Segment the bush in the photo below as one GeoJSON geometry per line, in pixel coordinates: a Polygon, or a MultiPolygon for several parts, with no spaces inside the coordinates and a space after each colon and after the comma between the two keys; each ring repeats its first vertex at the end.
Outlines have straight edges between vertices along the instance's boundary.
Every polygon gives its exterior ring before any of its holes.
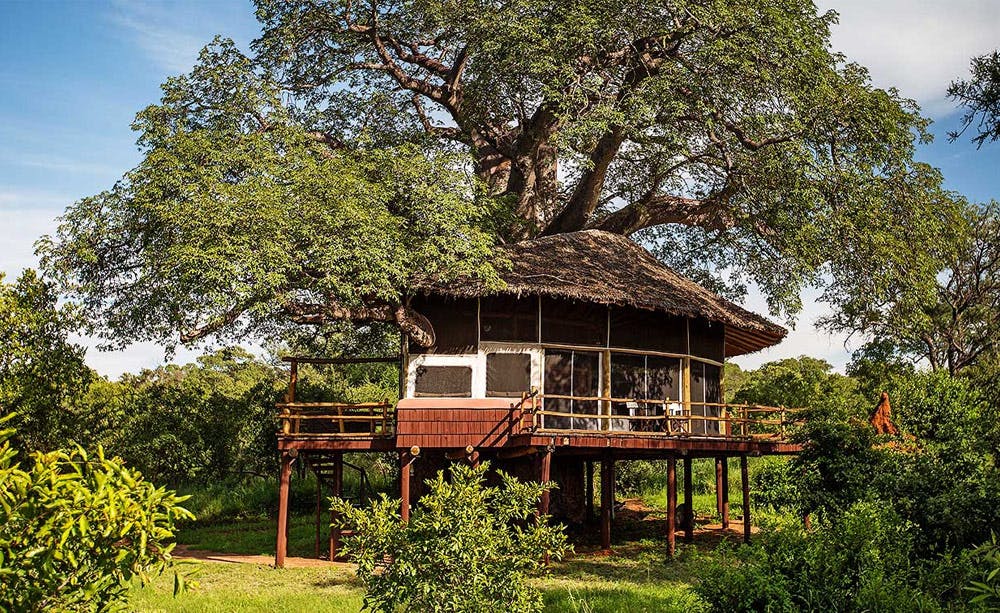
{"type": "MultiPolygon", "coordinates": [[[[145,481],[139,473],[124,467],[120,459],[107,459],[100,448],[93,459],[81,449],[32,454],[29,468],[22,468],[10,443],[13,430],[0,431],[0,552],[0,609],[14,611],[67,610],[94,611],[105,610],[123,602],[130,580],[137,576],[144,583],[170,566],[174,524],[179,519],[191,517],[174,494],[145,481]]],[[[175,590],[184,585],[179,575],[175,575],[175,590]]]]}
{"type": "Polygon", "coordinates": [[[911,570],[912,543],[909,533],[911,527],[892,514],[871,503],[860,503],[814,531],[807,533],[796,523],[773,527],[761,534],[754,544],[721,553],[721,560],[709,568],[695,590],[715,611],[735,612],[744,611],[925,611],[938,609],[937,604],[917,587],[919,578],[911,570]]]}
{"type": "Polygon", "coordinates": [[[490,611],[510,613],[541,611],[542,603],[540,592],[525,581],[528,575],[541,569],[544,555],[559,559],[569,548],[561,527],[549,526],[545,516],[536,521],[533,517],[538,499],[550,484],[523,483],[498,471],[499,486],[485,486],[488,462],[478,467],[456,464],[450,470],[450,480],[441,471],[436,479],[428,480],[429,493],[420,500],[407,524],[402,524],[399,514],[400,501],[383,496],[368,509],[360,509],[341,499],[332,499],[332,510],[339,515],[337,526],[356,532],[345,540],[345,552],[358,565],[357,574],[366,587],[365,609],[385,612],[408,611],[486,612],[490,611]]]}

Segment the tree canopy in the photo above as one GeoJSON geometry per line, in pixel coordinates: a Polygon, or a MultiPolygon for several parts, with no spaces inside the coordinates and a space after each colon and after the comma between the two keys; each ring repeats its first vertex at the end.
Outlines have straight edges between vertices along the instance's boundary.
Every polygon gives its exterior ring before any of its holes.
{"type": "Polygon", "coordinates": [[[71,206],[56,237],[39,245],[48,269],[76,296],[109,339],[195,340],[214,333],[276,332],[291,323],[326,323],[337,319],[394,321],[419,342],[433,340],[429,324],[405,306],[411,280],[420,274],[496,276],[490,248],[499,242],[593,227],[632,236],[650,245],[665,262],[734,298],[756,282],[776,314],[795,314],[803,286],[825,285],[824,299],[840,307],[928,288],[952,247],[949,240],[965,209],[943,189],[938,171],[913,160],[916,143],[930,137],[913,101],[872,86],[866,70],[829,49],[834,13],[820,14],[809,0],[709,0],[468,3],[420,1],[404,3],[258,0],[257,12],[263,31],[248,57],[224,39],[207,46],[193,72],[166,82],[162,102],[141,111],[135,124],[145,159],[112,189],[71,206]]]}

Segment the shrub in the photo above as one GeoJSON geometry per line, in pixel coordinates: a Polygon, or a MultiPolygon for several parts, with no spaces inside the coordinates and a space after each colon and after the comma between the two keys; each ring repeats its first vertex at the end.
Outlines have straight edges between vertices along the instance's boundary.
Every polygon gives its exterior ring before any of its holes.
{"type": "Polygon", "coordinates": [[[925,611],[938,609],[936,603],[917,588],[918,579],[911,570],[912,541],[909,535],[910,527],[896,516],[871,503],[860,503],[808,534],[796,523],[773,527],[762,533],[752,545],[721,553],[721,560],[710,567],[694,590],[717,612],[812,610],[849,611],[925,611]]]}
{"type": "MultiPolygon", "coordinates": [[[[145,481],[138,472],[126,468],[119,459],[107,459],[100,448],[92,459],[83,449],[32,454],[29,467],[22,468],[9,442],[14,432],[9,429],[0,432],[0,543],[0,609],[15,611],[63,610],[98,611],[121,605],[131,580],[137,576],[142,582],[170,567],[174,522],[192,516],[178,504],[184,500],[145,481]]],[[[175,574],[175,591],[183,586],[182,578],[175,574]]],[[[10,416],[0,420],[0,424],[9,422],[10,416]]]]}
{"type": "Polygon", "coordinates": [[[441,471],[436,479],[428,480],[429,493],[420,499],[407,524],[402,524],[399,514],[400,501],[383,496],[368,509],[360,509],[341,499],[332,499],[332,510],[340,516],[336,524],[355,533],[345,540],[345,553],[358,564],[357,574],[366,587],[365,609],[387,612],[403,611],[490,612],[537,612],[543,607],[540,592],[525,581],[529,574],[541,570],[545,554],[559,560],[569,547],[561,527],[549,526],[546,517],[532,518],[538,499],[550,484],[524,483],[498,471],[499,486],[485,486],[488,463],[475,467],[455,464],[450,470],[450,480],[441,471]]]}

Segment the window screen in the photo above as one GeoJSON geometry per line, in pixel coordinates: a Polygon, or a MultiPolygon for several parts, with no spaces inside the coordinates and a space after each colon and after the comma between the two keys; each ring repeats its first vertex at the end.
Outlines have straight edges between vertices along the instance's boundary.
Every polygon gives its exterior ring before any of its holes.
{"type": "MultiPolygon", "coordinates": [[[[600,393],[600,354],[593,352],[587,352],[556,350],[545,350],[545,396],[556,395],[579,397],[598,397],[600,393]]],[[[595,400],[562,399],[546,398],[544,402],[544,410],[576,414],[599,414],[599,402],[595,400]]],[[[600,430],[600,420],[557,416],[546,416],[542,427],[559,429],[600,430]]]]}
{"type": "Polygon", "coordinates": [[[687,353],[687,322],[685,318],[651,311],[621,307],[612,307],[610,317],[610,347],[637,349],[685,354],[687,353]]]}
{"type": "Polygon", "coordinates": [[[538,297],[532,296],[519,298],[512,296],[497,296],[480,299],[480,339],[484,341],[513,342],[538,342],[538,297]]]}
{"type": "Polygon", "coordinates": [[[721,403],[721,369],[717,366],[691,360],[691,411],[693,419],[691,425],[692,432],[697,434],[718,435],[720,431],[719,421],[714,420],[697,420],[698,416],[716,418],[721,416],[720,407],[697,403],[721,403]]]}
{"type": "Polygon", "coordinates": [[[520,398],[523,393],[530,391],[531,381],[531,355],[524,353],[489,353],[486,357],[486,397],[505,397],[520,398]]]}
{"type": "Polygon", "coordinates": [[[724,361],[724,344],[725,328],[724,324],[699,318],[690,320],[690,355],[701,357],[720,362],[724,361]]]}
{"type": "Polygon", "coordinates": [[[472,375],[472,369],[468,366],[420,366],[416,368],[415,387],[415,397],[471,397],[472,375]]]}
{"type": "MultiPolygon", "coordinates": [[[[680,399],[680,359],[658,356],[647,356],[639,354],[611,353],[611,389],[613,398],[628,400],[612,403],[612,414],[633,417],[663,417],[666,403],[676,401],[680,399]],[[657,403],[645,402],[651,400],[662,401],[657,403]]],[[[658,420],[634,419],[621,419],[611,421],[613,430],[650,431],[662,431],[662,422],[658,420]]]]}
{"type": "Polygon", "coordinates": [[[475,353],[477,349],[477,302],[473,299],[449,299],[432,295],[432,297],[415,297],[410,306],[427,318],[435,330],[436,342],[433,347],[425,348],[411,342],[409,348],[410,354],[462,354],[475,353]]]}
{"type": "Polygon", "coordinates": [[[546,343],[553,343],[574,345],[607,346],[607,325],[608,311],[606,306],[566,300],[559,300],[543,297],[541,303],[541,342],[546,343]]]}

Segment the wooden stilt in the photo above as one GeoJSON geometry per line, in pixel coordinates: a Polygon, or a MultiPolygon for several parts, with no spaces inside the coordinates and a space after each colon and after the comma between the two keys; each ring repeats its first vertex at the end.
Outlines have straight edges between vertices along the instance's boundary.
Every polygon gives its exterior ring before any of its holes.
{"type": "Polygon", "coordinates": [[[676,459],[672,457],[667,460],[667,549],[668,557],[674,557],[676,548],[676,515],[677,499],[676,476],[676,459]]]}
{"type": "Polygon", "coordinates": [[[277,524],[277,537],[275,563],[276,568],[284,568],[285,560],[287,554],[289,493],[293,459],[289,453],[282,453],[279,477],[279,502],[277,524]]]}
{"type": "Polygon", "coordinates": [[[314,557],[318,559],[320,556],[321,524],[320,520],[321,516],[322,484],[318,471],[313,470],[316,477],[316,485],[315,518],[315,532],[314,557]]]}
{"type": "Polygon", "coordinates": [[[586,507],[586,520],[589,522],[593,521],[594,517],[594,465],[593,461],[586,461],[586,480],[585,493],[586,499],[585,503],[586,507]]]}
{"type": "Polygon", "coordinates": [[[723,491],[722,496],[722,525],[723,529],[729,529],[730,523],[730,504],[729,481],[728,458],[723,458],[722,467],[722,487],[723,491]]]}
{"type": "Polygon", "coordinates": [[[606,551],[610,551],[611,545],[611,521],[614,501],[613,494],[614,469],[613,464],[614,460],[610,456],[606,456],[601,463],[601,548],[606,551]]]}
{"type": "Polygon", "coordinates": [[[743,501],[743,513],[744,535],[744,541],[750,543],[751,533],[750,495],[748,472],[748,463],[746,455],[740,457],[741,478],[743,501]]]}
{"type": "Polygon", "coordinates": [[[723,458],[716,458],[715,462],[716,474],[716,500],[717,506],[716,513],[721,517],[723,513],[723,466],[724,462],[723,458]]]}
{"type": "MultiPolygon", "coordinates": [[[[332,486],[333,492],[333,496],[340,498],[343,494],[343,457],[342,453],[337,453],[334,457],[334,463],[333,482],[332,486]]],[[[340,528],[335,526],[334,523],[337,519],[335,513],[331,510],[331,523],[329,535],[329,561],[335,561],[339,547],[341,532],[340,528]]]]}
{"type": "Polygon", "coordinates": [[[687,511],[684,517],[684,541],[688,543],[693,542],[694,528],[693,494],[692,473],[692,459],[686,456],[683,461],[683,465],[684,473],[683,477],[684,481],[684,499],[687,511]]]}
{"type": "Polygon", "coordinates": [[[412,461],[412,457],[410,453],[404,451],[400,453],[400,485],[401,507],[401,518],[404,523],[408,522],[410,513],[410,469],[412,461]]]}
{"type": "MultiPolygon", "coordinates": [[[[540,454],[540,466],[539,477],[540,483],[548,483],[551,479],[551,460],[552,452],[547,449],[540,454]]],[[[538,515],[548,515],[550,502],[550,492],[547,490],[542,493],[538,503],[538,515]]]]}

